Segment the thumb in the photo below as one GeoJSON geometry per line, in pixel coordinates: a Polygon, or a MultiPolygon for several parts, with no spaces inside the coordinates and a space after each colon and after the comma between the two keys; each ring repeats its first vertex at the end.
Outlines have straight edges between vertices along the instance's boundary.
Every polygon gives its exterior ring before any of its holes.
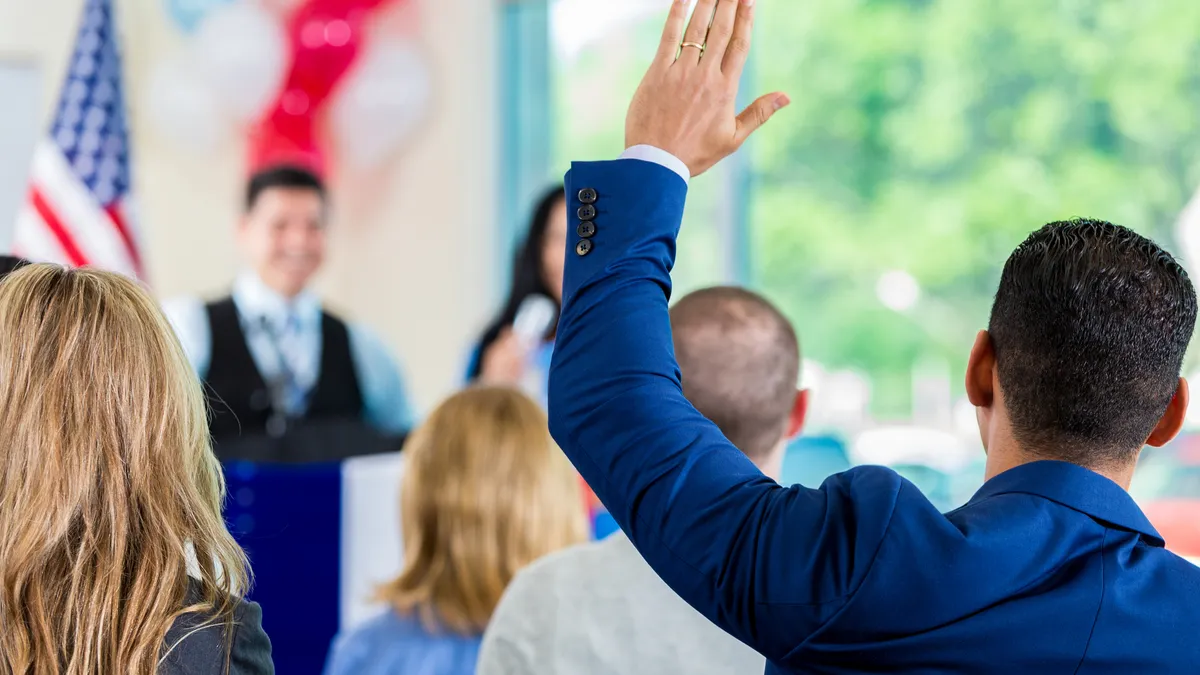
{"type": "Polygon", "coordinates": [[[753,133],[761,127],[779,110],[790,104],[791,100],[785,93],[773,93],[762,96],[745,109],[737,118],[737,142],[740,146],[753,133]]]}

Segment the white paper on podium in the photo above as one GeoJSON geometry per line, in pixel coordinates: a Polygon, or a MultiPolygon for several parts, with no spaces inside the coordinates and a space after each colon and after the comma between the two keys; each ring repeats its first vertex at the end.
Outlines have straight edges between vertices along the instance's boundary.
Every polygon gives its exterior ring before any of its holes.
{"type": "Polygon", "coordinates": [[[400,484],[404,463],[400,453],[348,459],[342,466],[342,530],[341,605],[340,628],[344,632],[375,616],[384,609],[382,605],[370,601],[377,587],[399,575],[403,559],[400,520],[400,484]]]}

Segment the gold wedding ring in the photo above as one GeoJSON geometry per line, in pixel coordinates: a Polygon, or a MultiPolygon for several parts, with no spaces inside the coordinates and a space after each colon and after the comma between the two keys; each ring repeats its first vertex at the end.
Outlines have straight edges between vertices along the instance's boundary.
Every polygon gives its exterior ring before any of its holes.
{"type": "Polygon", "coordinates": [[[700,43],[692,42],[684,42],[681,44],[681,48],[695,48],[699,50],[702,56],[706,49],[706,45],[700,43]]]}

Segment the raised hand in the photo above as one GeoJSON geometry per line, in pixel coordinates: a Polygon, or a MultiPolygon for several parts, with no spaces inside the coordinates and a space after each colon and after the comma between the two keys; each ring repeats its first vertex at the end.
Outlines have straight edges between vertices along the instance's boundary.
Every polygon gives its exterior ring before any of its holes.
{"type": "Polygon", "coordinates": [[[699,0],[689,26],[687,20],[688,0],[673,0],[657,56],[634,96],[626,120],[626,146],[649,145],[671,153],[684,162],[693,176],[699,175],[735,151],[778,110],[791,102],[786,95],[778,92],[762,96],[739,115],[735,107],[739,82],[750,51],[755,0],[699,0]]]}

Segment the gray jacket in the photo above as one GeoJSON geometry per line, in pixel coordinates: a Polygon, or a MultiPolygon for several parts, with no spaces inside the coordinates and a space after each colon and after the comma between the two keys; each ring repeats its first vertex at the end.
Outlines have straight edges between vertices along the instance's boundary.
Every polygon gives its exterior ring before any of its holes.
{"type": "Polygon", "coordinates": [[[194,614],[185,615],[179,618],[168,632],[164,646],[165,655],[158,669],[160,675],[274,675],[270,641],[261,624],[262,615],[261,606],[252,602],[242,601],[236,611],[234,625],[218,624],[204,626],[205,617],[194,614]],[[225,670],[228,629],[232,630],[232,652],[229,656],[229,669],[225,670]]]}
{"type": "Polygon", "coordinates": [[[763,675],[766,659],[720,630],[676,595],[651,569],[624,534],[618,532],[604,541],[573,547],[543,558],[520,571],[506,591],[487,628],[479,656],[476,675],[763,675]]]}

